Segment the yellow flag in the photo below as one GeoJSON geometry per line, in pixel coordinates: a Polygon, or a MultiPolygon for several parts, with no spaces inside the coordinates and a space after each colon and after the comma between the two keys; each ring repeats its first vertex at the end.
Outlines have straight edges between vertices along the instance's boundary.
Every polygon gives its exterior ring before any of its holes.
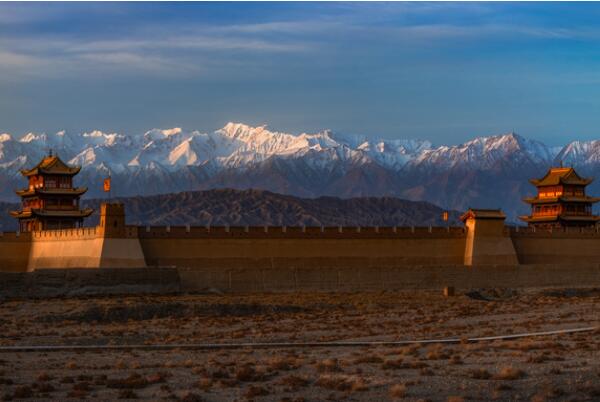
{"type": "Polygon", "coordinates": [[[103,186],[104,192],[109,192],[111,187],[111,177],[104,179],[103,186]]]}

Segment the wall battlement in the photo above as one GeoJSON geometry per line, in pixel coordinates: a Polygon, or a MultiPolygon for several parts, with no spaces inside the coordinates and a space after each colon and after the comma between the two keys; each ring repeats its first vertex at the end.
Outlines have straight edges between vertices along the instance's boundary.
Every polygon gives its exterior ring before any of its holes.
{"type": "Polygon", "coordinates": [[[192,238],[196,237],[207,238],[340,238],[388,238],[411,237],[417,238],[448,237],[462,237],[466,235],[465,227],[344,227],[340,226],[330,227],[273,226],[138,226],[137,231],[139,238],[192,238]]]}
{"type": "Polygon", "coordinates": [[[466,215],[464,227],[362,227],[337,226],[333,227],[237,226],[134,226],[125,224],[125,212],[121,204],[102,204],[100,211],[100,224],[95,227],[18,233],[10,232],[0,233],[0,271],[21,272],[50,268],[117,268],[170,267],[211,272],[228,269],[268,269],[272,270],[299,269],[345,269],[414,267],[443,266],[450,267],[466,266],[520,266],[524,264],[600,264],[600,231],[594,228],[590,229],[573,228],[548,230],[504,226],[504,218],[500,211],[472,210],[466,215]]]}

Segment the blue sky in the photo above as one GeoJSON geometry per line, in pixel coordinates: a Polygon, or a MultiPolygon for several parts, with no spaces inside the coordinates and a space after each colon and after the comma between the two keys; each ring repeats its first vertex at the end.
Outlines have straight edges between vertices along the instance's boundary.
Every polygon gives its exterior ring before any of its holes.
{"type": "Polygon", "coordinates": [[[0,131],[19,135],[29,131],[86,130],[97,129],[135,134],[154,127],[181,127],[209,132],[231,121],[268,125],[273,129],[298,133],[324,129],[389,138],[426,138],[438,143],[454,144],[476,136],[514,131],[556,146],[573,139],[600,139],[600,4],[590,3],[0,3],[0,131]]]}

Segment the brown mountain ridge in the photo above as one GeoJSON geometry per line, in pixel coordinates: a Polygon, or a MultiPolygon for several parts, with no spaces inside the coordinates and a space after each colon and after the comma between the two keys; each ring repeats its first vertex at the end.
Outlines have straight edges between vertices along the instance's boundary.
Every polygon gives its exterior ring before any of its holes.
{"type": "MultiPolygon", "coordinates": [[[[183,192],[159,195],[116,198],[112,200],[125,203],[128,224],[143,225],[203,225],[260,226],[265,225],[276,226],[419,226],[457,224],[459,212],[450,210],[450,222],[442,222],[443,209],[428,202],[406,200],[393,197],[360,197],[343,199],[335,197],[303,198],[259,190],[214,189],[216,190],[183,192]]],[[[15,208],[16,204],[0,203],[0,224],[3,231],[16,230],[16,221],[8,215],[8,211],[15,208]]],[[[100,202],[107,200],[87,200],[82,204],[95,208],[95,213],[86,221],[86,225],[96,225],[98,220],[97,212],[100,202]]]]}

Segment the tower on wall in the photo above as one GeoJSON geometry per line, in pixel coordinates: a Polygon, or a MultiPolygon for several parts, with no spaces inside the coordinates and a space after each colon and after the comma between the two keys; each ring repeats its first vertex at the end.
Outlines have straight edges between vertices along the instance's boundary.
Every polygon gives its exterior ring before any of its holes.
{"type": "Polygon", "coordinates": [[[586,195],[585,187],[592,182],[592,178],[584,178],[578,175],[572,167],[552,167],[543,178],[529,180],[536,187],[538,192],[535,197],[525,198],[525,202],[531,204],[531,216],[520,216],[520,219],[535,227],[565,227],[574,226],[578,227],[593,226],[599,221],[600,217],[592,214],[592,205],[600,200],[599,198],[586,195]]]}
{"type": "Polygon", "coordinates": [[[21,170],[21,174],[28,179],[28,188],[16,191],[22,200],[20,211],[11,211],[11,215],[19,220],[19,227],[21,232],[28,232],[42,230],[63,229],[81,227],[83,223],[83,219],[91,215],[93,211],[91,208],[80,209],[80,198],[88,189],[84,187],[73,187],[73,177],[80,171],[80,167],[69,166],[51,152],[31,169],[21,170]]]}

